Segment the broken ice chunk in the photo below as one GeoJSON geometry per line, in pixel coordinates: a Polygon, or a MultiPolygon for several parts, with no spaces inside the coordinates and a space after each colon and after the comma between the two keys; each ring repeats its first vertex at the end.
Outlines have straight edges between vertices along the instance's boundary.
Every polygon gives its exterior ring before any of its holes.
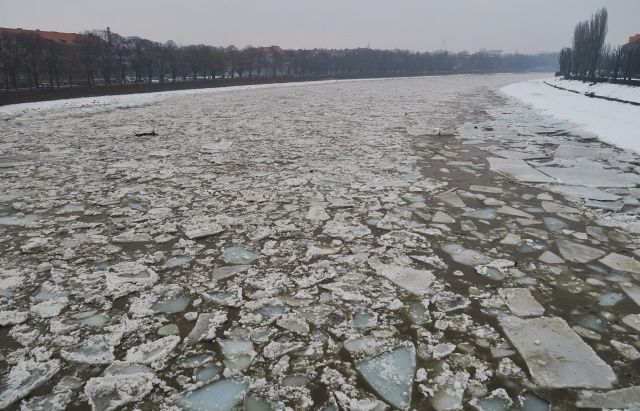
{"type": "Polygon", "coordinates": [[[379,264],[373,264],[372,266],[380,276],[384,277],[398,286],[412,293],[419,295],[426,294],[435,278],[431,271],[425,270],[421,270],[395,265],[387,265],[377,263],[379,264]]]}
{"type": "Polygon", "coordinates": [[[85,392],[93,411],[111,411],[116,410],[127,404],[141,400],[152,391],[155,380],[154,373],[140,370],[139,372],[133,370],[130,372],[125,372],[91,378],[85,385],[85,392]]]}
{"type": "Polygon", "coordinates": [[[454,223],[457,221],[448,214],[441,211],[437,211],[433,217],[431,221],[435,223],[447,224],[454,223]]]}
{"type": "Polygon", "coordinates": [[[65,411],[67,408],[73,397],[73,393],[68,390],[58,391],[41,396],[32,398],[24,401],[21,405],[21,410],[36,411],[65,411]]]}
{"type": "Polygon", "coordinates": [[[501,194],[503,191],[503,189],[499,187],[492,187],[476,185],[471,185],[469,189],[472,191],[482,192],[486,193],[495,194],[501,194]]]}
{"type": "Polygon", "coordinates": [[[506,245],[520,245],[522,241],[521,237],[517,234],[509,233],[502,239],[500,243],[506,245]]]}
{"type": "Polygon", "coordinates": [[[567,260],[575,262],[585,263],[601,257],[605,254],[605,252],[591,247],[569,241],[565,239],[558,238],[556,241],[560,254],[567,260]]]}
{"type": "Polygon", "coordinates": [[[350,353],[374,353],[385,343],[372,337],[365,336],[361,337],[352,338],[344,342],[344,348],[350,353]]]}
{"type": "Polygon", "coordinates": [[[326,222],[324,228],[324,232],[329,236],[337,238],[347,242],[350,242],[358,238],[364,237],[372,233],[368,227],[356,222],[348,222],[343,219],[337,217],[326,222]]]}
{"type": "Polygon", "coordinates": [[[305,319],[296,313],[290,313],[281,316],[276,322],[278,326],[302,335],[307,335],[310,330],[309,325],[305,319]]]}
{"type": "Polygon", "coordinates": [[[564,260],[554,253],[550,251],[545,251],[537,258],[542,262],[543,262],[547,264],[560,264],[564,263],[564,260]]]}
{"type": "Polygon", "coordinates": [[[303,374],[295,374],[286,376],[282,379],[281,384],[284,387],[301,387],[306,385],[309,381],[309,377],[303,374]]]}
{"type": "Polygon", "coordinates": [[[616,253],[611,253],[605,257],[598,260],[603,264],[609,267],[614,270],[627,272],[634,273],[640,273],[640,262],[633,258],[616,253]]]}
{"type": "Polygon", "coordinates": [[[58,297],[58,298],[47,300],[37,304],[31,306],[30,310],[38,315],[43,318],[49,318],[58,316],[63,309],[69,304],[69,300],[65,297],[58,297]]]}
{"type": "Polygon", "coordinates": [[[550,411],[550,403],[543,399],[530,392],[527,392],[519,396],[519,403],[520,401],[522,411],[550,411]]]}
{"type": "Polygon", "coordinates": [[[233,266],[229,266],[217,267],[212,270],[211,274],[212,280],[221,280],[232,277],[247,270],[251,267],[248,265],[235,265],[233,266]]]}
{"type": "Polygon", "coordinates": [[[198,216],[182,223],[182,228],[185,234],[188,238],[193,240],[215,235],[217,235],[225,230],[216,222],[205,216],[198,216]]]}
{"type": "Polygon", "coordinates": [[[607,192],[593,187],[577,186],[557,185],[555,186],[551,186],[550,189],[555,192],[562,194],[568,197],[596,200],[603,201],[615,201],[621,198],[620,196],[613,194],[607,192]]]}
{"type": "Polygon", "coordinates": [[[319,205],[312,205],[309,210],[306,216],[307,219],[314,221],[325,221],[330,219],[331,218],[327,212],[326,212],[325,208],[319,205]]]}
{"type": "Polygon", "coordinates": [[[611,367],[599,358],[590,346],[585,343],[569,326],[561,317],[542,317],[525,320],[515,317],[504,317],[499,321],[508,338],[524,359],[532,376],[539,386],[545,388],[569,388],[574,387],[597,388],[609,388],[618,380],[611,367]]]}
{"type": "MultiPolygon", "coordinates": [[[[243,408],[244,406],[244,411],[272,411],[272,407],[270,403],[263,398],[252,395],[247,395],[244,399],[243,408]]],[[[336,407],[335,411],[338,411],[336,407]]]]}
{"type": "Polygon", "coordinates": [[[465,203],[462,200],[455,191],[449,191],[438,195],[438,198],[451,207],[462,208],[466,207],[465,203]]]}
{"type": "Polygon", "coordinates": [[[602,321],[599,317],[592,313],[588,313],[582,317],[578,320],[578,324],[583,327],[600,333],[605,333],[606,329],[602,322],[602,321]]]}
{"type": "Polygon", "coordinates": [[[456,349],[456,345],[449,343],[441,343],[433,347],[432,353],[432,357],[435,359],[441,359],[446,357],[450,354],[456,349]]]}
{"type": "Polygon", "coordinates": [[[39,362],[32,360],[26,360],[20,362],[11,368],[4,383],[0,387],[0,409],[4,409],[13,403],[23,398],[54,376],[60,370],[60,364],[59,360],[52,360],[43,362],[39,362]]]}
{"type": "Polygon", "coordinates": [[[224,140],[224,139],[214,143],[203,144],[201,147],[201,151],[206,152],[212,153],[219,152],[223,152],[227,151],[233,146],[234,142],[230,140],[224,140]]]}
{"type": "Polygon", "coordinates": [[[491,170],[508,177],[511,177],[523,182],[542,183],[555,182],[555,180],[532,167],[526,162],[520,159],[508,159],[491,157],[487,158],[491,170]]]}
{"type": "Polygon", "coordinates": [[[368,328],[377,326],[378,317],[377,313],[373,311],[369,311],[360,309],[354,312],[352,322],[352,326],[356,328],[368,328]]]}
{"type": "Polygon", "coordinates": [[[403,344],[386,353],[361,361],[356,364],[356,368],[371,387],[386,401],[393,406],[402,409],[408,409],[410,404],[413,385],[413,377],[415,372],[416,360],[415,349],[412,344],[403,344]]]}
{"type": "Polygon", "coordinates": [[[81,312],[74,315],[73,314],[73,318],[77,323],[91,327],[102,327],[107,323],[108,319],[105,315],[98,312],[94,310],[88,310],[90,311],[81,312]]]}
{"type": "Polygon", "coordinates": [[[31,214],[27,215],[18,215],[0,216],[0,225],[10,225],[23,226],[38,221],[40,218],[40,216],[35,214],[31,214]]]}
{"type": "Polygon", "coordinates": [[[634,361],[640,359],[640,352],[636,348],[631,345],[618,341],[612,339],[610,342],[611,344],[622,357],[630,361],[634,361]]]}
{"type": "Polygon", "coordinates": [[[630,314],[622,318],[622,323],[633,329],[637,332],[640,333],[640,314],[630,314]]]}
{"type": "Polygon", "coordinates": [[[491,392],[489,396],[481,399],[475,398],[468,403],[480,411],[504,411],[509,410],[513,402],[507,393],[505,389],[500,388],[491,392]]]}
{"type": "Polygon", "coordinates": [[[159,328],[157,332],[159,336],[177,335],[181,332],[180,331],[176,324],[168,324],[159,328]]]}
{"type": "Polygon", "coordinates": [[[497,210],[497,213],[518,217],[529,219],[534,219],[535,217],[533,215],[526,212],[513,207],[507,206],[503,206],[497,210]]]}
{"type": "Polygon", "coordinates": [[[492,220],[496,218],[496,210],[492,208],[482,208],[484,209],[480,209],[464,213],[463,216],[470,217],[468,218],[473,218],[485,220],[492,220]]]}
{"type": "Polygon", "coordinates": [[[436,295],[434,299],[437,310],[443,312],[447,313],[465,309],[471,304],[470,300],[463,296],[449,291],[442,291],[436,295]]]}
{"type": "Polygon", "coordinates": [[[567,206],[557,203],[549,201],[542,201],[541,204],[544,210],[549,213],[563,213],[572,214],[580,212],[575,208],[567,206]]]}
{"type": "Polygon", "coordinates": [[[224,363],[230,370],[239,371],[243,370],[249,367],[257,354],[253,348],[253,343],[250,341],[226,340],[228,341],[218,341],[224,358],[224,363]]]}
{"type": "Polygon", "coordinates": [[[13,325],[20,324],[26,321],[28,318],[29,313],[25,311],[19,311],[13,310],[15,311],[0,311],[0,327],[4,327],[9,325],[13,325]]]}
{"type": "Polygon", "coordinates": [[[626,388],[604,392],[583,391],[578,394],[578,398],[576,402],[576,407],[583,408],[614,409],[636,409],[636,407],[640,407],[640,386],[634,386],[626,388]]]}
{"type": "Polygon", "coordinates": [[[600,295],[599,300],[599,305],[608,307],[616,305],[619,302],[624,299],[623,295],[619,293],[615,293],[611,292],[613,293],[607,293],[600,295]]]}
{"type": "Polygon", "coordinates": [[[210,382],[217,379],[223,368],[216,366],[211,366],[209,367],[204,367],[200,368],[195,371],[195,377],[196,381],[206,383],[210,382]]]}
{"type": "Polygon", "coordinates": [[[538,169],[544,173],[557,179],[559,183],[569,185],[595,187],[636,187],[638,176],[632,173],[622,173],[613,169],[605,169],[601,167],[593,161],[589,166],[569,167],[539,167],[538,169]]]}
{"type": "Polygon", "coordinates": [[[158,300],[150,308],[156,312],[163,313],[172,314],[184,311],[189,303],[191,299],[187,296],[179,296],[175,297],[158,300]]]}
{"type": "Polygon", "coordinates": [[[147,233],[141,232],[143,233],[137,233],[133,231],[128,231],[120,234],[112,238],[112,242],[117,243],[131,243],[144,242],[148,242],[152,241],[151,236],[147,233]]]}
{"type": "Polygon", "coordinates": [[[180,266],[185,264],[191,261],[193,257],[187,256],[176,256],[168,259],[165,263],[164,267],[167,268],[172,268],[180,266]]]}
{"type": "MultiPolygon", "coordinates": [[[[624,292],[638,305],[640,306],[640,287],[630,284],[622,284],[621,287],[624,292]]],[[[1,325],[1,320],[0,323],[1,325]]]]}
{"type": "Polygon", "coordinates": [[[553,232],[557,232],[567,227],[567,224],[561,220],[553,217],[543,217],[543,220],[547,229],[553,232]]]}
{"type": "Polygon", "coordinates": [[[466,389],[470,375],[464,371],[453,373],[448,370],[436,378],[437,384],[437,392],[430,399],[431,404],[436,411],[445,411],[462,409],[462,404],[464,393],[466,389]]]}
{"type": "Polygon", "coordinates": [[[137,262],[121,262],[110,268],[106,275],[107,292],[114,297],[120,297],[132,292],[139,291],[156,283],[159,278],[155,271],[141,263],[137,262]]]}
{"type": "Polygon", "coordinates": [[[227,312],[222,310],[210,313],[200,313],[192,330],[187,336],[185,340],[187,343],[194,344],[203,340],[211,340],[215,338],[217,329],[227,320],[227,312]]]}
{"type": "Polygon", "coordinates": [[[142,364],[150,364],[157,361],[161,361],[175,349],[180,341],[180,337],[173,335],[165,337],[130,348],[127,352],[125,361],[142,364]]]}
{"type": "Polygon", "coordinates": [[[226,261],[231,264],[240,265],[245,265],[250,264],[259,257],[259,254],[245,248],[237,246],[232,246],[224,248],[223,254],[226,261]]]}
{"type": "Polygon", "coordinates": [[[103,335],[93,335],[86,339],[83,343],[76,347],[71,348],[67,350],[61,350],[60,355],[67,361],[82,364],[109,364],[115,360],[113,352],[113,347],[108,344],[103,335]]]}
{"type": "Polygon", "coordinates": [[[545,310],[543,306],[536,301],[527,288],[503,288],[498,290],[499,295],[501,296],[514,315],[521,317],[539,316],[543,315],[545,310]]]}
{"type": "Polygon", "coordinates": [[[488,264],[491,260],[487,257],[480,253],[476,251],[464,248],[458,244],[449,243],[442,245],[442,250],[451,255],[454,261],[464,265],[474,266],[488,264]]]}
{"type": "Polygon", "coordinates": [[[221,411],[230,411],[241,401],[244,394],[249,388],[248,384],[239,380],[228,379],[224,379],[219,381],[200,387],[192,391],[181,394],[177,401],[178,405],[186,411],[208,411],[212,410],[221,411]]]}

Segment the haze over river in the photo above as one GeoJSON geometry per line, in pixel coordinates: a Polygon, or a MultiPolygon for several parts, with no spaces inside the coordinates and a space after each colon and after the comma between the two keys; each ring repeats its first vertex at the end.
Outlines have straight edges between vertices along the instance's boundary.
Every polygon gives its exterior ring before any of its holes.
{"type": "Polygon", "coordinates": [[[529,75],[431,77],[312,83],[111,97],[7,107],[0,114],[0,409],[169,409],[296,409],[350,410],[478,408],[543,410],[552,407],[622,408],[640,401],[640,250],[639,156],[608,146],[570,124],[542,116],[498,91],[504,85],[536,77],[529,75]]]}

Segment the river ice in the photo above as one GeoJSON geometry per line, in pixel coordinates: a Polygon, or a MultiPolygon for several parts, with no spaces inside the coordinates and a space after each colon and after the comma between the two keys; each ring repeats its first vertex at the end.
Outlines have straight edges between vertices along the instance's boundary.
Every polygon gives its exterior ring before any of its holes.
{"type": "Polygon", "coordinates": [[[0,408],[44,409],[330,410],[435,409],[572,409],[579,405],[614,406],[637,399],[640,340],[640,157],[606,145],[571,124],[548,117],[498,93],[502,86],[531,76],[495,75],[329,82],[97,99],[0,109],[0,350],[0,408]],[[155,129],[157,136],[135,136],[146,129],[155,129]]]}

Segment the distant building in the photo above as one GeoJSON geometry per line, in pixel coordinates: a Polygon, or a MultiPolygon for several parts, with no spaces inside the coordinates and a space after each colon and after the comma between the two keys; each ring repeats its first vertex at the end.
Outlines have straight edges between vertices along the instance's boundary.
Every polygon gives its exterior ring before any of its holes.
{"type": "Polygon", "coordinates": [[[72,44],[77,42],[84,36],[76,33],[66,33],[50,31],[32,30],[27,30],[20,28],[13,29],[11,28],[4,28],[0,27],[0,34],[9,35],[34,35],[39,36],[47,40],[55,42],[61,44],[72,44]]]}
{"type": "Polygon", "coordinates": [[[636,34],[636,35],[630,37],[629,40],[629,44],[637,42],[640,42],[640,34],[636,34]]]}

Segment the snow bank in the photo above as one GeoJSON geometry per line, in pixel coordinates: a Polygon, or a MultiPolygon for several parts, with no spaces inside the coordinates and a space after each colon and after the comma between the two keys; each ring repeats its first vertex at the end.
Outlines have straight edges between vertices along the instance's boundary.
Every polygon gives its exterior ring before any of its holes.
{"type": "Polygon", "coordinates": [[[588,93],[594,93],[595,95],[605,97],[640,103],[640,87],[629,86],[617,84],[601,83],[594,84],[573,80],[566,80],[557,76],[557,78],[545,80],[547,83],[569,90],[576,91],[583,94],[588,93]]]}
{"type": "MultiPolygon", "coordinates": [[[[597,135],[601,140],[619,147],[640,152],[640,107],[628,104],[599,99],[590,98],[586,96],[554,88],[543,82],[548,80],[533,80],[512,84],[504,87],[500,90],[507,95],[515,97],[545,114],[569,121],[576,124],[579,128],[597,135]]],[[[631,91],[619,91],[620,95],[624,95],[629,99],[631,91]]],[[[627,88],[627,86],[607,85],[602,86],[627,88]]],[[[640,93],[640,91],[631,90],[636,93],[640,93]]],[[[599,90],[600,94],[606,90],[599,90]]]]}

